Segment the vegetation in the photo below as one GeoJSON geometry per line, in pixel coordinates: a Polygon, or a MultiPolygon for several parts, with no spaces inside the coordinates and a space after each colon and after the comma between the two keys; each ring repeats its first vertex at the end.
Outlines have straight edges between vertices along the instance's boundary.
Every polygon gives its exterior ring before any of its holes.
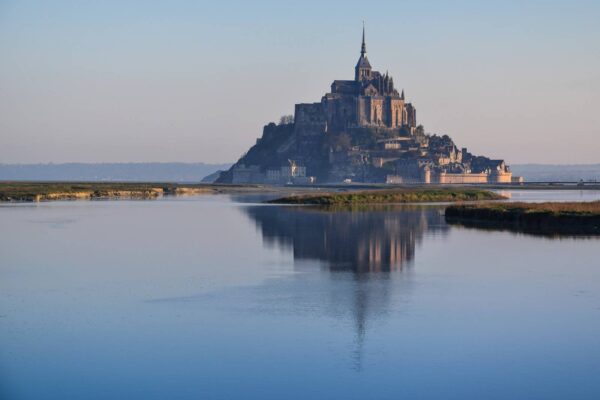
{"type": "MultiPolygon", "coordinates": [[[[358,146],[369,149],[376,149],[379,140],[396,138],[398,134],[386,129],[380,129],[369,127],[366,128],[357,128],[352,130],[350,137],[352,146],[358,146]]],[[[401,128],[398,135],[405,137],[410,137],[412,132],[407,128],[401,128]]]]}
{"type": "Polygon", "coordinates": [[[31,182],[9,182],[7,183],[0,183],[0,201],[38,201],[42,200],[99,198],[110,197],[149,198],[156,197],[164,191],[168,192],[170,188],[148,183],[103,183],[105,182],[91,183],[31,182]]]}
{"type": "Polygon", "coordinates": [[[352,146],[352,138],[348,134],[344,133],[333,135],[329,135],[329,146],[336,151],[345,151],[349,150],[352,146]]]}
{"type": "MultiPolygon", "coordinates": [[[[279,125],[271,123],[264,127],[262,136],[255,145],[251,147],[243,157],[244,159],[243,163],[247,165],[264,165],[266,160],[270,160],[266,164],[270,164],[278,166],[287,165],[288,161],[287,157],[273,154],[275,150],[285,145],[293,135],[294,127],[292,123],[286,123],[279,125]]],[[[226,181],[231,182],[231,180],[226,181]]]]}
{"type": "Polygon", "coordinates": [[[137,183],[115,182],[0,182],[0,202],[24,202],[54,200],[83,199],[118,198],[129,198],[148,199],[155,198],[163,194],[191,194],[214,193],[234,193],[254,191],[259,190],[264,191],[264,187],[249,185],[242,186],[236,185],[186,184],[162,183],[137,183]]]}
{"type": "Polygon", "coordinates": [[[284,197],[269,201],[270,203],[285,204],[339,205],[348,204],[368,204],[401,203],[445,202],[468,201],[497,200],[505,198],[504,197],[491,191],[476,189],[449,188],[429,189],[408,189],[390,189],[363,191],[327,193],[316,195],[303,195],[284,197]]]}
{"type": "Polygon", "coordinates": [[[559,203],[555,202],[539,203],[501,203],[466,205],[454,205],[446,208],[446,220],[451,223],[475,227],[499,228],[533,233],[556,234],[564,233],[575,234],[600,234],[600,201],[593,202],[577,202],[559,203]]]}
{"type": "Polygon", "coordinates": [[[280,117],[279,125],[284,125],[293,124],[294,122],[294,115],[284,115],[280,117]]]}

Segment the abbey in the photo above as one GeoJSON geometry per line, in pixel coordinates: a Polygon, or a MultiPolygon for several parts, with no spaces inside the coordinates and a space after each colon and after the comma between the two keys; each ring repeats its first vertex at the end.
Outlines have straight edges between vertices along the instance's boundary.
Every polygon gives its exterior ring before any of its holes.
{"type": "Polygon", "coordinates": [[[355,75],[354,80],[335,80],[331,86],[331,92],[326,94],[322,99],[320,103],[296,105],[295,112],[298,131],[309,130],[313,124],[318,129],[325,130],[341,131],[357,127],[373,126],[391,128],[389,129],[406,127],[412,129],[416,128],[416,111],[412,104],[405,102],[404,91],[400,95],[394,86],[393,78],[386,73],[385,75],[373,70],[366,54],[365,32],[363,28],[363,37],[360,57],[355,67],[355,75]]]}
{"type": "Polygon", "coordinates": [[[231,169],[221,174],[217,182],[290,184],[350,182],[409,183],[510,183],[513,176],[503,160],[494,160],[469,153],[466,148],[459,149],[447,135],[442,136],[427,134],[422,126],[417,124],[416,108],[405,99],[404,90],[398,91],[391,76],[374,70],[367,56],[364,26],[360,55],[354,70],[354,80],[333,80],[330,91],[322,97],[320,102],[296,104],[293,117],[282,118],[279,124],[271,123],[264,127],[263,135],[231,169]]]}

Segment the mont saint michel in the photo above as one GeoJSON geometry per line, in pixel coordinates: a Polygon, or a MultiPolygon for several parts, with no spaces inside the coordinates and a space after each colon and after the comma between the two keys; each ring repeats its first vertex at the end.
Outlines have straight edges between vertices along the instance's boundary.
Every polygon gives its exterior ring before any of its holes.
{"type": "Polygon", "coordinates": [[[600,41],[600,1],[380,1],[373,5],[360,1],[28,1],[0,1],[0,400],[481,400],[600,400],[600,112],[600,41]]]}
{"type": "Polygon", "coordinates": [[[264,127],[262,136],[228,171],[221,173],[218,183],[247,183],[294,184],[351,182],[400,184],[407,183],[459,183],[509,183],[523,179],[514,177],[503,160],[474,155],[465,148],[459,148],[448,135],[429,134],[417,120],[417,109],[395,85],[394,80],[389,74],[374,70],[367,56],[364,27],[360,55],[354,70],[354,80],[334,80],[328,93],[323,96],[320,102],[296,104],[294,116],[282,117],[280,124],[270,123],[264,127]]]}

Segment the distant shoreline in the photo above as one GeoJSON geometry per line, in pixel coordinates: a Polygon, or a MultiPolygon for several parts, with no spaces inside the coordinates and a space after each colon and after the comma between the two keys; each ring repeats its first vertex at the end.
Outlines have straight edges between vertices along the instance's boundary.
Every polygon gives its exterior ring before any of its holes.
{"type": "MultiPolygon", "coordinates": [[[[330,184],[316,185],[274,186],[254,184],[220,184],[164,182],[99,182],[65,181],[0,181],[0,202],[28,202],[62,200],[130,199],[153,199],[168,195],[242,194],[278,194],[282,196],[301,195],[327,196],[333,193],[342,194],[358,194],[365,191],[382,193],[391,192],[434,192],[472,192],[514,190],[600,190],[600,184],[588,184],[581,186],[574,183],[568,184],[529,183],[513,185],[413,185],[357,184],[330,184]]],[[[439,198],[429,200],[432,201],[446,201],[439,198]]]]}
{"type": "Polygon", "coordinates": [[[139,163],[88,163],[74,162],[72,163],[8,164],[0,164],[0,180],[25,181],[67,181],[90,182],[165,182],[198,183],[218,171],[229,169],[232,164],[226,163],[193,163],[173,162],[159,163],[155,162],[139,163]]]}
{"type": "MultiPolygon", "coordinates": [[[[0,181],[6,180],[17,181],[47,181],[112,182],[147,182],[212,183],[216,172],[226,170],[231,167],[232,163],[215,163],[155,162],[133,163],[126,162],[120,163],[92,163],[70,162],[68,163],[26,163],[16,164],[0,163],[0,181]]],[[[516,175],[523,176],[526,182],[565,182],[594,181],[600,184],[600,163],[594,164],[545,164],[532,163],[528,164],[510,164],[511,170],[516,175]]]]}

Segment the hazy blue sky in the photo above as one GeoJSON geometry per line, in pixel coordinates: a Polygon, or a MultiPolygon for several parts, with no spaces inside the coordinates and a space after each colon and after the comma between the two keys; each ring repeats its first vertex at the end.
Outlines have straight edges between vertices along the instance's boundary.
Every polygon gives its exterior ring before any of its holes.
{"type": "Polygon", "coordinates": [[[587,163],[600,161],[600,1],[346,1],[72,1],[22,1],[0,0],[0,162],[202,161],[211,162],[235,161],[260,135],[264,124],[292,111],[295,103],[319,101],[333,79],[351,79],[360,48],[361,20],[367,21],[367,53],[374,68],[389,72],[416,107],[418,120],[429,132],[450,134],[459,146],[510,162],[587,163]]]}

